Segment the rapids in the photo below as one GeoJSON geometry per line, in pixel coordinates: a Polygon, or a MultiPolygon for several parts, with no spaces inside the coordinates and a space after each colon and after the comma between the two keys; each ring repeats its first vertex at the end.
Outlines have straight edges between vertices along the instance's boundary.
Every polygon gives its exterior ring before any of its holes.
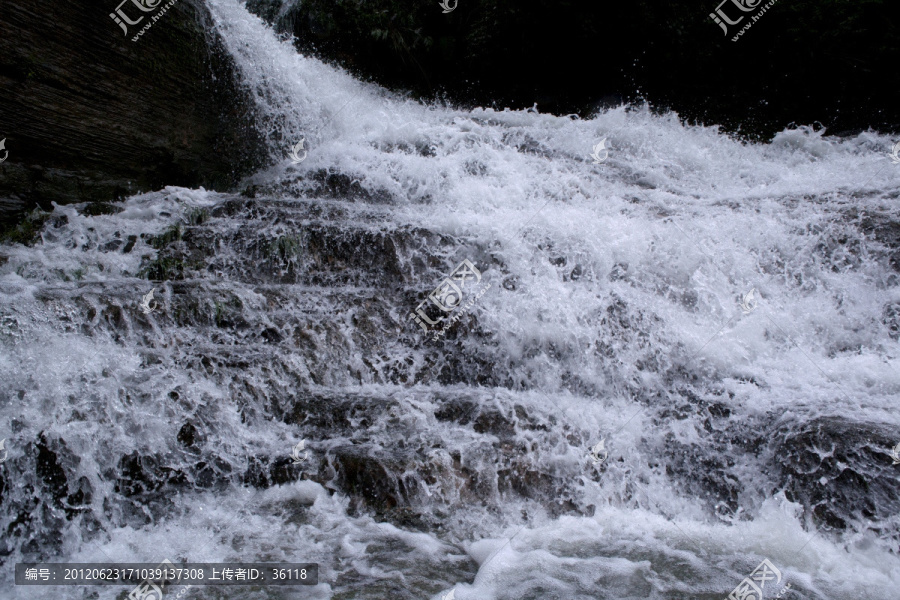
{"type": "Polygon", "coordinates": [[[900,478],[888,452],[898,441],[900,378],[900,166],[890,160],[891,139],[874,131],[837,139],[807,126],[783,131],[769,143],[755,144],[642,107],[621,107],[590,116],[555,116],[532,110],[459,109],[411,102],[299,53],[236,0],[209,0],[215,24],[256,102],[274,165],[246,181],[242,195],[172,187],[131,197],[114,214],[90,214],[83,205],[56,206],[33,246],[0,246],[0,438],[6,438],[0,510],[3,596],[40,599],[123,598],[123,588],[31,587],[11,590],[14,562],[292,561],[320,563],[320,584],[313,588],[193,587],[180,598],[438,599],[453,589],[456,600],[723,599],[766,558],[782,576],[764,589],[767,599],[790,583],[786,598],[890,600],[900,585],[900,478]],[[465,259],[477,267],[484,292],[438,340],[424,333],[409,315],[465,259]],[[303,439],[309,453],[302,465],[290,464],[291,449],[303,439]],[[287,154],[302,139],[308,156],[297,164],[287,154]],[[590,154],[603,139],[609,156],[599,164],[590,154]],[[603,439],[606,457],[594,463],[589,453],[603,439]],[[152,289],[151,313],[139,308],[152,289]]]}

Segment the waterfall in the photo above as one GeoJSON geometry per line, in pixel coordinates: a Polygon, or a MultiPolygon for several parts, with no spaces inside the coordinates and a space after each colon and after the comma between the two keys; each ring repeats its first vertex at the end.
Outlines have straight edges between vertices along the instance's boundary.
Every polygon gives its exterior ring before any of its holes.
{"type": "MultiPolygon", "coordinates": [[[[900,256],[897,251],[899,166],[890,161],[891,138],[876,132],[834,138],[807,126],[788,130],[759,145],[638,105],[582,116],[420,104],[302,55],[236,0],[208,0],[214,24],[255,102],[273,162],[232,194],[174,187],[130,197],[112,214],[90,214],[83,205],[59,206],[43,221],[37,244],[0,246],[0,432],[9,455],[2,468],[3,586],[11,590],[14,562],[282,561],[319,563],[319,585],[296,592],[245,587],[191,588],[181,598],[444,598],[452,589],[456,600],[724,598],[766,559],[779,570],[764,597],[789,585],[796,598],[885,600],[900,585],[898,470],[888,453],[900,440],[895,404],[900,390],[900,256]],[[294,465],[292,449],[303,440],[306,457],[294,465]],[[295,163],[289,153],[302,140],[306,157],[295,163]]],[[[122,588],[31,587],[28,598],[114,598],[122,588]]]]}

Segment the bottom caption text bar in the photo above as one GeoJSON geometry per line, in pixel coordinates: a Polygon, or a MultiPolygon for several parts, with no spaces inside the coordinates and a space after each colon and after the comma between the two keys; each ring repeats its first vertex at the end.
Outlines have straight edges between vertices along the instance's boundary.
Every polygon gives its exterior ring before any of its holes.
{"type": "Polygon", "coordinates": [[[318,585],[318,563],[189,563],[175,564],[167,560],[160,564],[148,563],[15,563],[15,585],[136,585],[145,584],[157,588],[180,585],[318,585]]]}

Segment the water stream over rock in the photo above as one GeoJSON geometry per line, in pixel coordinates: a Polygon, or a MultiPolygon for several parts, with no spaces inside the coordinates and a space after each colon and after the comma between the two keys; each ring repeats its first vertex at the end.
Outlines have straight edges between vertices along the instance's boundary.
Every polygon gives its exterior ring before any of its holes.
{"type": "MultiPolygon", "coordinates": [[[[256,102],[276,165],[248,180],[241,195],[175,187],[134,197],[101,215],[83,205],[59,206],[43,220],[35,244],[0,246],[0,431],[9,453],[0,470],[1,578],[10,591],[14,562],[294,561],[320,563],[320,584],[314,588],[194,587],[181,598],[425,599],[455,591],[456,600],[617,599],[721,600],[766,557],[783,575],[776,591],[790,582],[793,598],[886,600],[900,584],[898,471],[889,454],[897,439],[900,349],[899,168],[888,159],[889,138],[875,133],[832,139],[808,128],[785,131],[768,144],[744,144],[709,127],[685,127],[677,117],[624,106],[584,120],[522,111],[464,110],[410,103],[299,54],[235,0],[209,0],[215,24],[256,102]],[[464,302],[485,291],[435,340],[410,315],[466,259],[479,277],[462,281],[464,302]],[[297,165],[286,156],[302,138],[309,155],[297,165]],[[610,154],[599,164],[589,154],[602,138],[610,154]],[[306,457],[295,465],[291,450],[303,439],[306,457]],[[589,453],[603,439],[605,455],[589,453]]],[[[29,587],[18,598],[123,598],[121,588],[29,587]]]]}

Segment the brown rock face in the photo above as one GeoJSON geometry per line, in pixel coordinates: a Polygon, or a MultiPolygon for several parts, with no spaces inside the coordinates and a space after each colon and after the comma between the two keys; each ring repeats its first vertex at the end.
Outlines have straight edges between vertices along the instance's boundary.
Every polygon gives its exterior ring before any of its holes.
{"type": "Polygon", "coordinates": [[[19,219],[23,210],[58,203],[114,200],[130,194],[175,185],[225,190],[266,161],[264,145],[253,124],[252,104],[236,80],[233,65],[209,27],[210,15],[202,0],[175,0],[171,7],[166,0],[101,0],[87,4],[57,0],[6,0],[0,20],[0,140],[6,139],[0,165],[0,226],[19,219]],[[110,16],[120,10],[134,26],[123,20],[125,29],[110,16]],[[134,38],[146,25],[152,25],[134,42],[134,38]]]}

